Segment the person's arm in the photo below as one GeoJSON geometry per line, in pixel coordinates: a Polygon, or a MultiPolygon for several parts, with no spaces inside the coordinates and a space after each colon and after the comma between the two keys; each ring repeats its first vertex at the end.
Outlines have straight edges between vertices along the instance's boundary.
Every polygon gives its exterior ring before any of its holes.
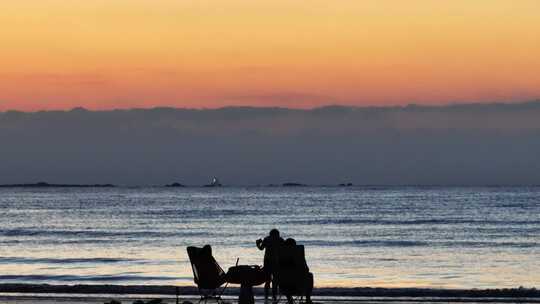
{"type": "Polygon", "coordinates": [[[265,247],[264,243],[262,239],[259,239],[256,241],[256,245],[259,250],[264,250],[265,248],[265,247]]]}

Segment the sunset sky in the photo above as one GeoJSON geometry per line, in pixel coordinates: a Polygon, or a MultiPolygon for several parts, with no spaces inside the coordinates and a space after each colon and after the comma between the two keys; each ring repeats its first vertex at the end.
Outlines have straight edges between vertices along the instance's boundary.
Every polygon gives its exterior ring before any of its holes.
{"type": "Polygon", "coordinates": [[[536,0],[458,0],[448,1],[426,0],[312,0],[308,1],[280,0],[21,0],[3,2],[0,11],[0,111],[11,109],[23,110],[68,109],[79,106],[96,109],[167,106],[182,107],[218,107],[230,105],[281,106],[303,108],[329,104],[361,105],[436,104],[463,102],[519,101],[540,98],[540,2],[536,0]]]}

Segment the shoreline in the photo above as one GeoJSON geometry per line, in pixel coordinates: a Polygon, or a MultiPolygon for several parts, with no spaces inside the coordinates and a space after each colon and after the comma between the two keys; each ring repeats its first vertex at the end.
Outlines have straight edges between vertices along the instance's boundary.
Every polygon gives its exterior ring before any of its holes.
{"type": "MultiPolygon", "coordinates": [[[[179,297],[178,300],[173,296],[162,297],[158,295],[148,296],[127,296],[117,295],[89,296],[81,297],[66,295],[58,296],[54,295],[44,296],[4,295],[0,294],[0,303],[5,304],[55,304],[59,303],[74,304],[110,304],[113,300],[121,304],[150,303],[171,304],[175,303],[188,304],[185,302],[198,303],[199,297],[179,297]]],[[[367,297],[349,298],[329,298],[313,297],[314,304],[357,304],[361,303],[372,304],[383,304],[387,303],[406,304],[425,304],[444,303],[448,304],[467,303],[476,304],[481,303],[502,304],[509,303],[536,304],[540,303],[540,299],[536,298],[419,298],[407,297],[393,298],[383,297],[371,298],[367,297]]],[[[223,298],[225,304],[230,304],[237,303],[237,296],[228,296],[223,298]]],[[[254,304],[266,304],[263,298],[256,296],[254,304]]],[[[286,304],[286,301],[280,301],[281,304],[286,304]]]]}
{"type": "MultiPolygon", "coordinates": [[[[403,297],[408,298],[531,298],[540,299],[540,290],[533,288],[525,288],[481,289],[444,289],[422,288],[389,288],[367,287],[332,287],[328,288],[314,288],[313,292],[313,296],[320,297],[341,297],[356,298],[364,297],[375,298],[379,297],[390,298],[399,298],[403,297]]],[[[198,289],[194,286],[148,285],[65,285],[31,284],[4,283],[0,285],[0,294],[18,294],[22,296],[25,294],[45,294],[49,295],[60,294],[78,294],[93,295],[104,294],[127,295],[152,295],[193,296],[198,294],[198,289]]],[[[237,295],[239,291],[239,287],[235,285],[229,285],[224,294],[232,296],[237,295]]],[[[263,295],[263,288],[255,287],[254,291],[256,295],[263,295]]]]}

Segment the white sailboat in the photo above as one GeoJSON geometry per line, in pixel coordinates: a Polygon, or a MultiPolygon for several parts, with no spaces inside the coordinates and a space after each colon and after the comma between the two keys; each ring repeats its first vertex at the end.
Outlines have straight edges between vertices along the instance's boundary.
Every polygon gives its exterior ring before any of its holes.
{"type": "Polygon", "coordinates": [[[219,181],[219,179],[218,178],[214,176],[211,183],[207,185],[204,186],[209,187],[221,187],[222,185],[219,181]]]}

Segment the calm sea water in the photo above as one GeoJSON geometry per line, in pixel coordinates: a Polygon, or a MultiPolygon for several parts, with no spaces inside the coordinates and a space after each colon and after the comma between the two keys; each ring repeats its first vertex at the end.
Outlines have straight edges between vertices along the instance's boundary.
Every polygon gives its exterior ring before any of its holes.
{"type": "Polygon", "coordinates": [[[306,246],[307,261],[315,276],[316,286],[373,286],[400,287],[409,286],[462,288],[540,287],[540,188],[515,187],[507,188],[419,188],[415,187],[377,188],[358,187],[340,188],[309,187],[289,188],[199,188],[25,189],[0,189],[0,283],[18,282],[64,284],[165,284],[192,285],[192,275],[185,248],[191,245],[212,244],[217,261],[226,269],[240,259],[240,264],[262,264],[263,252],[255,248],[255,240],[266,235],[271,228],[279,228],[283,237],[293,237],[306,246]]]}

